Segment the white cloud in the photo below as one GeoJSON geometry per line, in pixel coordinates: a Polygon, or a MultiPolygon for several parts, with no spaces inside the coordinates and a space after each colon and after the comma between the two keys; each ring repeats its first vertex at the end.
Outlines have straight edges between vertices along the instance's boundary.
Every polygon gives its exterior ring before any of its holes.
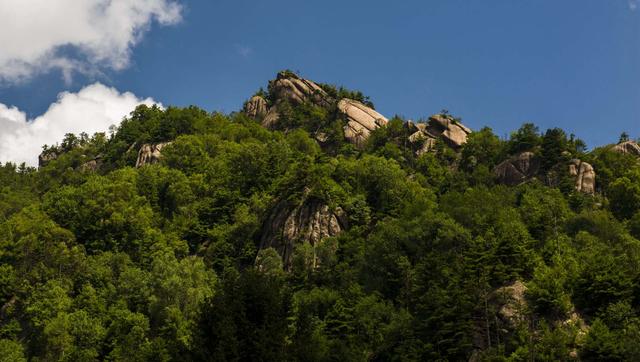
{"type": "Polygon", "coordinates": [[[638,0],[628,0],[628,4],[629,8],[631,11],[635,11],[637,9],[638,5],[638,0]]]}
{"type": "Polygon", "coordinates": [[[163,25],[175,24],[181,20],[181,7],[177,0],[0,0],[0,82],[17,82],[25,80],[37,74],[56,69],[61,70],[66,79],[75,71],[86,73],[97,72],[103,68],[121,70],[129,65],[131,48],[138,43],[153,21],[163,25]]]}
{"type": "Polygon", "coordinates": [[[250,47],[246,45],[242,45],[238,44],[235,46],[236,50],[236,51],[240,56],[244,58],[248,58],[253,52],[253,49],[250,47]]]}
{"type": "Polygon", "coordinates": [[[106,132],[111,125],[119,125],[122,119],[126,116],[140,104],[150,105],[155,103],[152,98],[140,99],[130,92],[120,93],[116,89],[107,87],[99,83],[95,83],[82,89],[77,93],[60,92],[57,102],[53,103],[44,114],[33,119],[28,119],[25,113],[14,107],[9,107],[0,103],[0,162],[10,162],[18,163],[25,162],[29,165],[36,166],[38,157],[44,144],[52,145],[60,142],[66,133],[73,133],[78,134],[84,131],[90,135],[96,132],[106,132]]]}

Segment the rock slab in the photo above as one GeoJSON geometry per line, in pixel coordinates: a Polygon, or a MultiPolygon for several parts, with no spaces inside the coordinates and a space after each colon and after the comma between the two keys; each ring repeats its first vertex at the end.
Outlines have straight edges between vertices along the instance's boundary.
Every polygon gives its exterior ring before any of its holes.
{"type": "Polygon", "coordinates": [[[161,154],[161,150],[172,142],[163,142],[165,143],[149,144],[143,144],[139,150],[137,159],[136,163],[136,167],[141,167],[148,164],[154,164],[159,162],[162,156],[161,154]]]}
{"type": "Polygon", "coordinates": [[[359,147],[362,147],[372,131],[387,124],[388,119],[373,109],[357,101],[343,97],[338,103],[338,110],[345,118],[347,123],[344,127],[345,138],[350,142],[359,147]]]}

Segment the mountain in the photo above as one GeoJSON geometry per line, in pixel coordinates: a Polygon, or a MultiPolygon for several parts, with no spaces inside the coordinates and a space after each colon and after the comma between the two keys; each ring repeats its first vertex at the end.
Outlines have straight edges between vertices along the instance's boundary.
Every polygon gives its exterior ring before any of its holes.
{"type": "Polygon", "coordinates": [[[183,108],[138,106],[112,134],[68,135],[58,144],[43,147],[38,170],[8,163],[0,167],[0,359],[46,361],[196,361],[259,360],[266,361],[509,360],[640,360],[640,145],[623,133],[618,143],[587,150],[583,141],[557,128],[541,131],[533,124],[526,123],[502,140],[487,127],[474,131],[446,110],[417,121],[379,113],[370,99],[361,92],[309,80],[285,70],[231,114],[209,113],[195,106],[183,108]]]}

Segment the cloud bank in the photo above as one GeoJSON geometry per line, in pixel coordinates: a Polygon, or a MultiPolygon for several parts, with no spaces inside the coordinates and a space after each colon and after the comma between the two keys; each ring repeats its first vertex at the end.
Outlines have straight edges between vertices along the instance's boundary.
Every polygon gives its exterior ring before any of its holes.
{"type": "Polygon", "coordinates": [[[129,66],[131,48],[139,42],[154,21],[162,25],[175,24],[181,20],[181,7],[176,0],[1,0],[0,5],[0,23],[2,24],[0,34],[0,82],[18,82],[26,80],[38,74],[56,69],[61,71],[68,80],[74,72],[93,73],[105,68],[120,70],[129,66]]]}
{"type": "Polygon", "coordinates": [[[76,93],[60,92],[57,102],[53,103],[44,114],[33,119],[29,119],[24,112],[14,107],[10,107],[0,103],[0,162],[26,163],[31,166],[37,166],[37,160],[44,144],[52,145],[61,142],[66,133],[78,133],[85,132],[91,135],[96,132],[106,132],[111,125],[119,125],[122,119],[126,116],[140,104],[150,105],[155,103],[152,98],[140,99],[130,92],[120,93],[116,89],[107,87],[99,83],[95,83],[82,89],[76,93]]]}

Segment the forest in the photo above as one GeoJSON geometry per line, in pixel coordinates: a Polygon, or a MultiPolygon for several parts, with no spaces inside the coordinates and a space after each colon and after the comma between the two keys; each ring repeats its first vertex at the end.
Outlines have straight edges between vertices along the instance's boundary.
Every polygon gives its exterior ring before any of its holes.
{"type": "Polygon", "coordinates": [[[640,146],[627,134],[591,149],[576,136],[557,128],[542,130],[531,122],[515,128],[508,138],[500,138],[488,127],[472,131],[447,110],[414,122],[395,116],[386,120],[363,93],[307,80],[286,70],[248,100],[242,110],[226,114],[189,107],[138,106],[120,125],[105,133],[68,135],[57,144],[44,146],[39,168],[7,163],[0,166],[0,361],[640,361],[640,146]]]}

